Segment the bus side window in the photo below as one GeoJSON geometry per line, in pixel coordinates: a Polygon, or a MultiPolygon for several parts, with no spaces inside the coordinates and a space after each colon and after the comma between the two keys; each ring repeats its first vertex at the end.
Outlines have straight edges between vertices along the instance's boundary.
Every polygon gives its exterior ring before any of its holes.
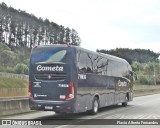
{"type": "Polygon", "coordinates": [[[78,51],[77,56],[77,60],[78,72],[82,73],[86,73],[86,71],[85,62],[83,58],[82,59],[83,53],[80,51],[78,51]]]}
{"type": "Polygon", "coordinates": [[[109,60],[108,63],[107,75],[111,76],[112,74],[112,60],[109,60]]]}
{"type": "Polygon", "coordinates": [[[87,53],[83,52],[79,52],[78,55],[78,68],[80,73],[92,73],[91,61],[88,56],[87,53]]]}
{"type": "Polygon", "coordinates": [[[116,66],[118,66],[116,61],[113,60],[109,60],[108,66],[107,75],[112,76],[117,76],[117,71],[118,67],[116,66]]]}
{"type": "Polygon", "coordinates": [[[107,73],[108,64],[108,60],[102,57],[101,57],[98,63],[97,64],[97,73],[102,75],[106,75],[107,73]]]}

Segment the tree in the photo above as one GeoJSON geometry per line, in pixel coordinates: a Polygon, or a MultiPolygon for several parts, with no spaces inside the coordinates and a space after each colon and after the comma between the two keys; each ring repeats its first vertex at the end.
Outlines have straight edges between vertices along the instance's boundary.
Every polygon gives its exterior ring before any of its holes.
{"type": "Polygon", "coordinates": [[[65,44],[66,43],[64,37],[65,39],[65,30],[64,26],[61,25],[60,28],[60,32],[58,33],[59,35],[59,42],[58,40],[59,44],[65,44]]]}
{"type": "Polygon", "coordinates": [[[79,36],[77,31],[74,29],[72,29],[71,35],[72,43],[71,44],[76,46],[80,46],[81,42],[81,40],[79,36]]]}
{"type": "Polygon", "coordinates": [[[101,52],[103,53],[112,55],[117,56],[121,58],[123,58],[127,60],[130,64],[135,61],[142,63],[145,63],[151,61],[158,61],[158,58],[160,54],[158,53],[154,53],[153,51],[142,49],[134,49],[122,48],[118,48],[116,49],[107,50],[101,49],[103,50],[97,50],[97,52],[101,52]]]}
{"type": "Polygon", "coordinates": [[[67,44],[71,42],[71,30],[67,27],[65,30],[65,41],[67,44]]]}
{"type": "Polygon", "coordinates": [[[61,25],[59,25],[53,22],[51,22],[47,19],[43,20],[42,18],[38,18],[34,15],[21,10],[17,10],[11,7],[9,7],[4,3],[0,3],[0,42],[3,42],[11,47],[11,48],[16,47],[27,47],[31,48],[35,45],[60,44],[65,44],[71,42],[72,45],[76,45],[79,46],[81,42],[80,43],[80,38],[77,31],[73,29],[67,28],[61,25]]]}

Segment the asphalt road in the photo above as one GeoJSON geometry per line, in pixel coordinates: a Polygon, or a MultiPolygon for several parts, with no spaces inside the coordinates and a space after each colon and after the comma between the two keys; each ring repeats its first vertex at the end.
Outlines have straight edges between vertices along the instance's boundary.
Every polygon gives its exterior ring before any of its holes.
{"type": "MultiPolygon", "coordinates": [[[[98,128],[102,127],[104,128],[107,126],[107,128],[113,128],[113,126],[110,122],[116,123],[118,125],[114,125],[115,128],[126,128],[130,127],[143,128],[160,128],[160,98],[160,94],[154,94],[156,95],[152,95],[137,97],[135,97],[133,101],[128,103],[128,107],[122,107],[121,105],[113,106],[108,107],[100,109],[98,114],[96,115],[90,115],[86,113],[74,114],[70,114],[64,115],[60,114],[56,114],[53,112],[39,112],[27,113],[18,115],[2,117],[4,119],[26,119],[42,121],[42,124],[53,124],[51,125],[47,125],[47,127],[68,128],[76,127],[77,128],[81,127],[84,128],[98,128]],[[157,124],[156,119],[159,119],[158,121],[158,125],[140,125],[137,123],[139,123],[144,120],[142,119],[147,119],[146,123],[147,122],[151,122],[153,121],[157,124]],[[124,125],[129,122],[128,121],[133,122],[131,123],[135,125],[124,125]],[[147,120],[149,119],[154,119],[156,120],[147,120]],[[130,120],[125,120],[125,119],[129,119],[130,120]],[[106,125],[107,124],[108,124],[110,125],[106,125]]],[[[46,126],[42,126],[40,127],[44,127],[46,126]]]]}

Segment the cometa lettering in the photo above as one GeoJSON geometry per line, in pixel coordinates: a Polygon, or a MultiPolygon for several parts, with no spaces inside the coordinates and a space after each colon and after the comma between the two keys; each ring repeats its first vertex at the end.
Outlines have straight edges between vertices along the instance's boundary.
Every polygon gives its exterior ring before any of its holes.
{"type": "Polygon", "coordinates": [[[127,86],[127,82],[121,82],[119,79],[118,84],[119,88],[121,86],[122,87],[127,86]]]}
{"type": "Polygon", "coordinates": [[[60,66],[51,66],[53,67],[49,66],[45,66],[39,65],[37,67],[37,71],[63,71],[63,67],[62,66],[58,67],[60,66]]]}

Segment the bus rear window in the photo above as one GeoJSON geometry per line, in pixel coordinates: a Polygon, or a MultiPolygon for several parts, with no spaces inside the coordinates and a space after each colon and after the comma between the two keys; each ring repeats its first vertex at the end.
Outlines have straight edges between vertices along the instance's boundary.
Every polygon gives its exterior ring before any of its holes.
{"type": "Polygon", "coordinates": [[[42,48],[36,48],[38,49],[34,49],[32,52],[31,59],[31,63],[52,63],[61,62],[68,63],[71,57],[71,53],[69,52],[65,49],[58,49],[42,48]]]}

